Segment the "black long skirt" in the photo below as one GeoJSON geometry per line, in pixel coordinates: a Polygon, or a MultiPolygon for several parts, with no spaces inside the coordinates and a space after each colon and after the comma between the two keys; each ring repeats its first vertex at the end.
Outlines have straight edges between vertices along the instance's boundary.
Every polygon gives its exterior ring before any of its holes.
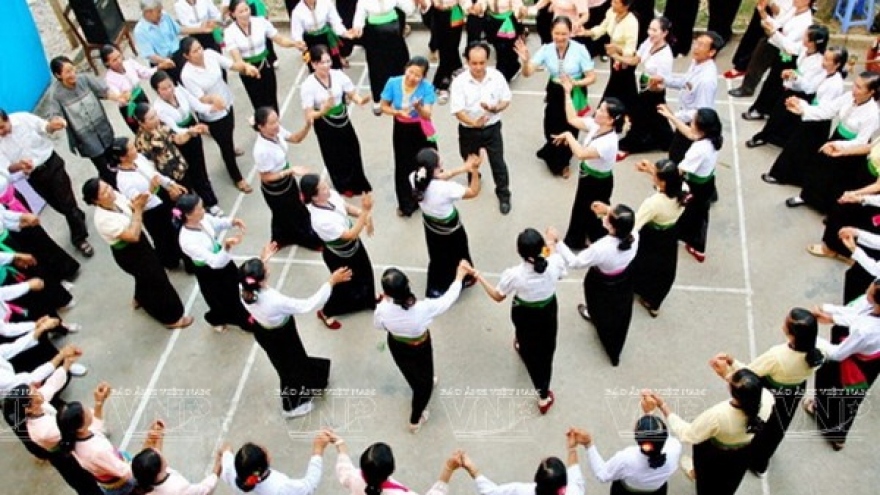
{"type": "Polygon", "coordinates": [[[314,250],[319,249],[323,244],[311,227],[310,214],[300,198],[300,191],[296,181],[293,177],[289,176],[271,183],[263,182],[261,188],[265,201],[272,213],[271,224],[271,239],[281,247],[295,244],[314,250]]]}
{"type": "MultiPolygon", "coordinates": [[[[39,291],[29,291],[25,294],[8,302],[26,309],[27,319],[36,320],[43,316],[58,317],[57,310],[69,304],[74,297],[61,284],[61,279],[54,273],[48,271],[47,267],[41,265],[38,258],[38,265],[24,269],[19,269],[12,266],[0,267],[0,285],[12,285],[33,278],[41,278],[44,282],[44,288],[39,291]]],[[[19,242],[15,232],[7,231],[8,235],[3,239],[2,244],[13,252],[29,253],[19,242]]],[[[34,227],[21,231],[34,230],[34,227]]],[[[37,227],[44,233],[42,227],[37,227]]]]}
{"type": "Polygon", "coordinates": [[[193,136],[184,145],[177,145],[187,164],[187,170],[181,184],[190,191],[198,195],[202,200],[206,209],[208,209],[218,204],[218,200],[212,186],[206,167],[205,157],[203,147],[203,141],[201,136],[193,136]]]}
{"type": "Polygon", "coordinates": [[[584,280],[583,286],[587,309],[595,326],[600,340],[613,366],[617,366],[625,343],[632,316],[633,292],[633,282],[629,267],[619,274],[610,276],[603,273],[593,266],[588,272],[584,280]]]}
{"type": "Polygon", "coordinates": [[[802,186],[805,181],[807,156],[818,152],[819,148],[827,141],[830,130],[831,121],[824,120],[822,121],[802,121],[796,128],[769,170],[769,174],[776,179],[779,183],[802,186]]]}
{"type": "Polygon", "coordinates": [[[376,307],[376,294],[374,276],[370,259],[364,245],[359,239],[345,247],[337,247],[331,248],[327,245],[322,251],[322,257],[330,273],[342,267],[348,267],[352,272],[352,279],[348,282],[334,285],[329,299],[322,309],[323,313],[328,317],[346,314],[367,309],[372,310],[376,307]]]}
{"type": "Polygon", "coordinates": [[[155,248],[156,254],[166,269],[173,269],[179,266],[182,255],[178,239],[179,235],[173,224],[173,217],[170,199],[163,199],[161,204],[143,212],[143,223],[155,248]]]}
{"type": "Polygon", "coordinates": [[[646,90],[638,94],[631,108],[626,108],[630,122],[630,128],[625,137],[619,141],[619,150],[634,153],[646,152],[656,150],[668,150],[668,146],[671,139],[672,131],[667,120],[657,112],[657,106],[666,103],[666,91],[650,91],[646,90]]]}
{"type": "Polygon", "coordinates": [[[692,195],[677,223],[678,233],[678,238],[701,253],[706,253],[707,238],[711,200],[715,191],[715,178],[713,174],[705,182],[699,183],[692,180],[687,181],[692,195]]]}
{"type": "Polygon", "coordinates": [[[546,88],[546,101],[544,113],[543,127],[545,143],[541,149],[537,152],[537,156],[546,162],[547,166],[554,175],[560,175],[569,165],[572,155],[571,149],[564,145],[558,146],[553,144],[553,136],[568,131],[576,136],[579,130],[568,124],[566,115],[564,90],[561,85],[548,80],[546,88]]]}
{"type": "MultiPolygon", "coordinates": [[[[595,40],[591,37],[577,37],[576,40],[580,41],[588,50],[591,57],[594,58],[605,53],[604,46],[610,42],[609,36],[605,34],[595,40]]],[[[589,8],[589,16],[588,20],[584,25],[584,29],[590,29],[599,25],[603,22],[610,7],[611,2],[607,1],[598,6],[589,8]]]]}
{"type": "Polygon", "coordinates": [[[610,72],[610,76],[602,97],[603,101],[611,97],[619,99],[623,104],[626,111],[629,112],[631,108],[635,107],[638,94],[638,89],[636,81],[636,66],[630,66],[618,69],[615,69],[615,61],[612,59],[609,66],[610,72]]]}
{"type": "Polygon", "coordinates": [[[268,329],[258,324],[252,324],[254,338],[266,353],[280,380],[279,394],[281,398],[283,411],[291,411],[300,405],[314,398],[322,395],[328,384],[331,363],[329,359],[312,357],[307,354],[298,331],[294,318],[290,317],[286,323],[280,327],[268,329]]]}
{"type": "Polygon", "coordinates": [[[593,202],[598,201],[609,205],[614,183],[613,175],[604,178],[600,178],[583,171],[584,165],[581,165],[580,177],[571,211],[569,224],[564,239],[565,244],[574,249],[579,250],[587,247],[587,241],[594,242],[607,234],[602,222],[592,210],[591,206],[593,202]]]}
{"type": "MultiPolygon", "coordinates": [[[[826,362],[816,373],[816,418],[819,430],[823,437],[829,441],[844,442],[855,421],[860,406],[880,372],[880,360],[876,359],[872,361],[855,361],[866,379],[866,387],[860,388],[847,388],[843,386],[841,378],[841,364],[833,361],[826,362]]],[[[831,336],[832,343],[839,344],[849,333],[849,327],[833,326],[831,336]]]]}
{"type": "MultiPolygon", "coordinates": [[[[874,182],[874,178],[867,172],[864,156],[851,156],[831,157],[817,150],[808,154],[803,164],[805,170],[804,183],[800,196],[808,205],[821,212],[827,212],[837,203],[837,199],[847,190],[854,190],[874,182]]],[[[834,132],[829,141],[842,139],[838,132],[834,132]]]]}
{"type": "Polygon", "coordinates": [[[519,354],[525,365],[533,385],[541,399],[546,399],[549,394],[552,375],[553,361],[557,343],[558,325],[558,304],[555,294],[550,301],[543,305],[528,303],[515,299],[511,311],[511,319],[515,328],[515,334],[519,349],[519,354]]]}
{"type": "Polygon", "coordinates": [[[726,450],[718,447],[710,439],[693,446],[693,455],[694,469],[696,476],[696,495],[734,495],[742,480],[748,467],[750,455],[748,447],[738,449],[726,450]]]}
{"type": "Polygon", "coordinates": [[[678,0],[680,1],[667,2],[664,12],[664,16],[671,21],[671,35],[676,41],[671,46],[674,56],[683,55],[689,53],[693,41],[694,27],[699,7],[699,0],[678,0]]]}
{"type": "Polygon", "coordinates": [[[37,261],[37,265],[55,278],[62,280],[75,280],[80,268],[80,263],[54,241],[40,224],[36,226],[24,228],[17,232],[9,231],[9,237],[19,248],[21,252],[33,255],[37,261]]]}
{"type": "Polygon", "coordinates": [[[793,96],[806,101],[812,100],[813,96],[791,90],[787,90],[780,96],[770,110],[768,118],[763,128],[753,137],[760,139],[777,146],[784,147],[795,132],[802,121],[800,116],[788,111],[785,106],[785,99],[793,96]]]}
{"type": "Polygon", "coordinates": [[[446,222],[441,222],[423,215],[423,223],[429,258],[427,274],[427,286],[426,291],[427,297],[438,297],[446,292],[455,279],[458,266],[462,258],[472,264],[472,260],[469,250],[467,233],[456,210],[454,218],[446,222]]]}
{"type": "Polygon", "coordinates": [[[194,263],[194,269],[201,293],[208,307],[208,311],[204,315],[205,320],[212,326],[220,326],[230,324],[238,326],[244,330],[249,330],[249,323],[250,315],[241,301],[239,293],[238,270],[234,262],[231,261],[221,269],[215,269],[203,264],[200,266],[194,263]]]}
{"type": "Polygon", "coordinates": [[[411,412],[409,420],[409,424],[418,424],[422,414],[430,400],[433,389],[434,366],[433,359],[433,348],[430,333],[427,334],[425,341],[416,345],[412,345],[398,341],[389,333],[387,339],[387,344],[394,361],[412,390],[413,394],[411,402],[411,412]]]}
{"type": "Polygon", "coordinates": [[[263,107],[270,107],[279,112],[277,96],[277,81],[274,68],[271,63],[268,59],[256,65],[259,70],[260,77],[258,78],[241,75],[241,80],[254,110],[263,107]]]}
{"type": "Polygon", "coordinates": [[[184,307],[175,289],[170,282],[164,269],[152,246],[143,234],[138,242],[125,244],[122,248],[111,248],[114,259],[119,267],[135,279],[135,285],[134,298],[149,315],[164,325],[171,325],[184,316],[184,307]]]}
{"type": "Polygon", "coordinates": [[[418,122],[402,122],[395,119],[393,127],[392,139],[395,167],[394,175],[395,179],[395,191],[397,199],[398,208],[404,216],[408,216],[418,209],[418,203],[413,196],[412,187],[409,180],[409,176],[416,168],[416,155],[422,149],[428,147],[437,149],[437,142],[429,141],[418,122]]]}
{"type": "Polygon", "coordinates": [[[669,293],[676,277],[678,258],[678,234],[676,225],[666,228],[657,228],[647,224],[639,231],[639,241],[637,254],[633,263],[634,292],[654,310],[658,310],[669,293]]]}
{"type": "MultiPolygon", "coordinates": [[[[303,40],[309,49],[318,45],[323,45],[329,49],[333,69],[343,70],[343,68],[341,51],[345,43],[334,34],[336,41],[336,46],[331,48],[330,35],[326,33],[316,34],[311,34],[307,32],[303,34],[303,40]]],[[[310,73],[314,71],[310,62],[307,66],[310,73]]]]}
{"type": "Polygon", "coordinates": [[[780,57],[776,57],[769,71],[760,91],[756,97],[751,108],[763,114],[769,114],[774,107],[780,100],[785,90],[782,84],[783,81],[781,75],[785,69],[792,69],[796,68],[796,64],[793,59],[785,63],[780,57]]]}
{"type": "Polygon", "coordinates": [[[409,50],[402,35],[400,23],[396,20],[385,24],[377,25],[367,23],[364,28],[362,40],[365,51],[373,103],[378,103],[381,98],[381,94],[388,80],[392,77],[403,74],[405,65],[409,59],[409,50]]]}
{"type": "Polygon", "coordinates": [[[639,27],[637,43],[639,46],[647,37],[647,30],[650,23],[655,18],[655,0],[633,0],[631,3],[630,10],[637,19],[639,27]]]}
{"type": "Polygon", "coordinates": [[[438,50],[439,63],[436,69],[433,81],[435,88],[439,90],[448,90],[454,72],[462,67],[461,56],[459,50],[463,28],[463,24],[456,27],[451,26],[451,17],[452,9],[448,10],[434,9],[432,16],[432,36],[439,43],[438,50]]]}
{"type": "Polygon", "coordinates": [[[358,195],[372,191],[372,187],[365,175],[360,146],[358,137],[352,124],[347,109],[342,115],[334,117],[330,116],[324,116],[314,122],[314,127],[322,157],[334,187],[338,191],[347,196],[358,195]]]}
{"type": "Polygon", "coordinates": [[[612,483],[611,488],[610,495],[631,495],[635,493],[642,495],[667,495],[668,483],[664,483],[661,487],[654,491],[649,492],[641,491],[630,491],[621,480],[617,480],[612,483]]]}
{"type": "Polygon", "coordinates": [[[850,257],[851,253],[839,238],[839,230],[844,227],[853,227],[874,233],[878,233],[878,228],[873,225],[873,218],[880,213],[877,208],[865,205],[848,203],[842,204],[837,203],[833,206],[826,217],[822,240],[826,247],[843,256],[850,257]]]}
{"type": "Polygon", "coordinates": [[[750,446],[750,461],[749,468],[756,472],[762,473],[767,470],[769,461],[782,441],[804,395],[806,382],[791,386],[785,386],[773,383],[764,376],[763,381],[766,388],[774,394],[775,401],[773,411],[761,431],[754,436],[750,446]]]}
{"type": "Polygon", "coordinates": [[[503,15],[494,14],[490,12],[486,14],[485,19],[487,35],[486,40],[495,48],[496,69],[499,70],[508,82],[519,72],[521,65],[518,55],[514,51],[515,42],[522,34],[524,30],[523,26],[516,18],[513,12],[503,15]],[[499,31],[505,21],[503,16],[508,16],[514,27],[514,33],[504,33],[500,36],[499,31]]]}

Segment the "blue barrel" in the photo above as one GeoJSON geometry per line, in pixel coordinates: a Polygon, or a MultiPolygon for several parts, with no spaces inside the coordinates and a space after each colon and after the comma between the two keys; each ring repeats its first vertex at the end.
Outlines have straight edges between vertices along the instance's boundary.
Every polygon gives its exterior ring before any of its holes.
{"type": "Polygon", "coordinates": [[[0,46],[4,47],[4,52],[0,58],[0,106],[8,112],[33,110],[49,85],[51,77],[47,60],[35,22],[25,0],[3,0],[3,15],[0,15],[0,46]]]}

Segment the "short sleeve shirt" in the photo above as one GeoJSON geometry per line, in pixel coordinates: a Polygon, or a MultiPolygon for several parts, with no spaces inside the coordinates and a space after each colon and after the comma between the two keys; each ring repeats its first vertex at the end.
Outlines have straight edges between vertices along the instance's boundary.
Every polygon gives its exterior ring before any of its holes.
{"type": "Polygon", "coordinates": [[[562,73],[574,78],[582,77],[584,73],[591,71],[594,67],[592,59],[586,47],[581,43],[574,41],[569,41],[569,44],[562,58],[559,57],[554,43],[545,44],[534,54],[531,60],[531,64],[545,67],[552,78],[558,78],[562,73]]]}
{"type": "MultiPolygon", "coordinates": [[[[412,103],[420,101],[424,104],[434,104],[436,101],[434,86],[424,78],[410,95],[406,95],[404,91],[404,76],[397,76],[389,79],[384,88],[381,95],[381,99],[390,102],[394,109],[400,110],[406,107],[412,108],[412,103]]],[[[411,118],[418,118],[418,112],[413,108],[410,113],[411,118]]]]}

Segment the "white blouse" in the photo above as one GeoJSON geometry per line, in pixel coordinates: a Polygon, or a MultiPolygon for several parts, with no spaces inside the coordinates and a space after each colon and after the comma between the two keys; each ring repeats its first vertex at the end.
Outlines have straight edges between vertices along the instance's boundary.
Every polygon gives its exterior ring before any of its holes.
{"type": "Polygon", "coordinates": [[[177,20],[181,26],[188,27],[199,27],[207,21],[212,20],[220,22],[222,18],[220,10],[216,6],[213,0],[195,0],[193,5],[187,0],[177,0],[174,6],[177,20]]]}
{"type": "Polygon", "coordinates": [[[289,144],[287,138],[292,134],[286,129],[281,127],[275,140],[270,140],[258,133],[254,144],[253,153],[255,166],[260,173],[277,173],[289,168],[289,162],[286,155],[289,148],[289,144]]]}
{"type": "Polygon", "coordinates": [[[868,355],[880,353],[880,318],[871,314],[874,308],[873,304],[868,301],[864,294],[847,306],[842,306],[827,304],[822,304],[822,311],[832,316],[834,324],[848,327],[850,332],[848,337],[842,342],[836,345],[828,343],[826,348],[828,349],[827,358],[834,361],[842,361],[855,354],[868,355]]]}
{"type": "MultiPolygon", "coordinates": [[[[433,178],[425,190],[423,199],[419,203],[420,208],[425,215],[438,219],[445,220],[455,213],[456,209],[454,205],[456,201],[461,200],[466,192],[467,188],[459,183],[449,180],[445,180],[433,178]]],[[[410,177],[410,183],[414,188],[415,176],[415,171],[410,177]]]]}
{"type": "Polygon", "coordinates": [[[702,178],[706,178],[714,174],[718,152],[709,139],[701,139],[692,143],[678,167],[682,171],[689,173],[702,178]]]}
{"type": "MultiPolygon", "coordinates": [[[[105,81],[109,90],[119,93],[130,92],[134,87],[139,86],[141,81],[150,78],[157,69],[148,67],[133,59],[127,59],[122,62],[124,72],[121,73],[108,69],[105,75],[105,81]]],[[[119,103],[119,107],[125,107],[128,103],[119,103]]]]}
{"type": "MultiPolygon", "coordinates": [[[[311,495],[315,493],[320,482],[323,463],[322,457],[315,455],[310,458],[305,477],[301,479],[293,479],[278,471],[271,469],[269,475],[254,488],[250,493],[256,495],[311,495]]],[[[234,456],[230,451],[223,452],[221,478],[228,484],[232,492],[239,495],[245,494],[236,487],[235,480],[237,476],[234,465],[234,456]]]]}
{"type": "MultiPolygon", "coordinates": [[[[532,482],[515,482],[498,485],[484,475],[481,474],[474,479],[477,491],[481,495],[535,495],[536,483],[532,482]]],[[[584,495],[585,491],[585,483],[582,472],[579,465],[574,465],[567,468],[567,485],[564,492],[565,495],[584,495]]]]}
{"type": "MultiPolygon", "coordinates": [[[[338,105],[343,102],[345,95],[356,90],[352,80],[342,70],[331,69],[329,75],[330,79],[330,83],[329,87],[325,87],[321,81],[313,74],[307,77],[300,88],[301,104],[303,109],[311,109],[318,110],[322,108],[328,97],[332,97],[334,105],[338,105]]],[[[306,4],[302,1],[298,6],[306,4]]]]}
{"type": "MultiPolygon", "coordinates": [[[[816,90],[814,101],[817,105],[821,105],[837,98],[844,94],[845,89],[842,75],[838,71],[830,76],[826,76],[819,84],[816,90]]],[[[808,118],[805,114],[802,119],[805,121],[814,120],[824,120],[819,118],[808,118]]]]}
{"type": "Polygon", "coordinates": [[[194,117],[193,112],[204,115],[211,112],[211,106],[200,101],[191,93],[186,88],[179,86],[175,86],[174,93],[177,103],[176,107],[163,99],[159,98],[153,103],[153,107],[162,123],[168,127],[175,133],[180,134],[188,132],[182,125],[190,126],[196,124],[195,120],[189,121],[194,117]]]}
{"type": "Polygon", "coordinates": [[[637,50],[637,55],[643,68],[643,73],[649,76],[659,75],[665,80],[671,76],[672,72],[674,57],[668,43],[652,54],[653,44],[651,40],[645,39],[637,50]]]}
{"type": "Polygon", "coordinates": [[[290,14],[291,39],[302,42],[304,33],[313,32],[318,30],[329,24],[334,33],[340,36],[346,33],[347,30],[343,23],[335,5],[331,0],[316,0],[314,9],[312,9],[304,2],[297,3],[290,14]]]}
{"type": "Polygon", "coordinates": [[[504,270],[501,275],[496,290],[504,296],[512,295],[521,300],[528,302],[537,302],[546,300],[555,294],[557,281],[566,276],[567,272],[563,258],[560,254],[555,253],[546,258],[547,266],[543,273],[537,273],[532,263],[523,261],[518,265],[504,270]]]}
{"type": "Polygon", "coordinates": [[[646,492],[659,490],[677,470],[682,450],[682,444],[675,438],[670,436],[666,441],[662,450],[666,455],[666,460],[663,465],[655,469],[649,466],[648,459],[637,445],[628,447],[618,452],[607,461],[603,459],[596,446],[592,444],[587,450],[590,466],[598,481],[604,483],[619,480],[631,489],[646,492]]]}
{"type": "Polygon", "coordinates": [[[158,173],[151,161],[139,153],[135,161],[136,169],[130,170],[119,168],[117,175],[117,190],[130,200],[139,194],[144,193],[150,193],[150,198],[146,205],[145,210],[150,210],[162,204],[162,200],[151,190],[151,182],[154,176],[158,176],[161,187],[167,187],[173,184],[173,180],[158,173]]]}
{"type": "Polygon", "coordinates": [[[617,156],[619,143],[617,134],[613,130],[597,136],[599,126],[592,117],[583,117],[582,120],[587,129],[583,139],[582,146],[595,149],[600,156],[583,161],[592,169],[604,173],[612,172],[617,156]]]}
{"type": "Polygon", "coordinates": [[[312,227],[316,234],[326,243],[340,240],[343,233],[353,227],[346,210],[346,204],[338,192],[331,190],[329,201],[331,207],[329,209],[324,207],[318,206],[311,202],[306,206],[310,213],[312,227]]]}
{"type": "Polygon", "coordinates": [[[412,0],[358,0],[355,13],[353,20],[353,28],[359,29],[363,29],[368,17],[378,15],[386,14],[398,7],[408,16],[414,11],[415,6],[412,0]]]}
{"type": "Polygon", "coordinates": [[[794,78],[783,81],[783,86],[790,89],[808,94],[814,94],[821,83],[828,76],[825,70],[822,66],[824,55],[818,52],[808,55],[805,48],[803,49],[797,59],[797,67],[794,78]]]}
{"type": "Polygon", "coordinates": [[[780,14],[778,18],[769,18],[776,28],[768,41],[772,45],[789,54],[795,54],[799,52],[808,27],[812,24],[812,12],[809,8],[804,12],[800,14],[796,14],[796,7],[793,7],[780,14]]]}
{"type": "Polygon", "coordinates": [[[196,229],[184,226],[180,229],[179,240],[180,249],[197,264],[203,264],[215,269],[221,269],[231,262],[231,258],[227,250],[223,248],[220,239],[220,233],[233,227],[231,219],[215,217],[206,213],[200,223],[200,228],[196,229]]]}
{"type": "Polygon", "coordinates": [[[247,310],[259,324],[265,328],[276,328],[284,324],[289,316],[299,314],[308,313],[324,305],[330,297],[332,289],[330,283],[324,283],[317,292],[307,299],[297,299],[286,296],[272,288],[263,288],[258,291],[256,301],[252,303],[243,302],[247,310]]]}
{"type": "Polygon", "coordinates": [[[839,125],[855,135],[854,139],[829,141],[843,149],[855,147],[869,142],[873,135],[880,127],[880,117],[877,103],[872,97],[860,105],[856,105],[851,93],[846,93],[831,101],[820,101],[819,106],[812,106],[801,100],[799,104],[803,112],[804,120],[825,120],[836,118],[839,125]]]}
{"type": "Polygon", "coordinates": [[[638,249],[638,232],[633,232],[634,241],[628,250],[620,250],[618,247],[620,240],[610,235],[605,236],[595,242],[575,256],[567,245],[561,242],[556,244],[557,252],[562,256],[569,268],[586,268],[595,267],[605,274],[610,275],[619,273],[628,267],[635,257],[638,249]]]}
{"type": "Polygon", "coordinates": [[[197,98],[201,98],[206,95],[215,95],[221,97],[226,104],[225,109],[218,111],[206,111],[202,113],[197,110],[200,120],[207,122],[213,122],[224,118],[233,104],[233,96],[229,87],[223,79],[223,70],[232,68],[233,60],[211,49],[205,49],[204,54],[204,67],[200,67],[188,62],[184,66],[181,70],[181,81],[184,87],[197,98]]]}
{"type": "Polygon", "coordinates": [[[384,298],[377,306],[374,313],[374,327],[387,331],[394,336],[406,338],[418,338],[425,334],[434,318],[447,311],[458,298],[463,284],[459,280],[454,280],[444,295],[438,298],[429,298],[417,301],[411,308],[405,309],[391,301],[384,298]]]}
{"type": "Polygon", "coordinates": [[[256,16],[250,18],[249,28],[247,34],[235,21],[224,30],[224,40],[227,51],[238,50],[241,57],[246,58],[253,57],[261,54],[267,50],[266,39],[275,37],[278,33],[277,29],[265,18],[256,16]]]}
{"type": "Polygon", "coordinates": [[[167,467],[168,478],[158,485],[155,485],[150,493],[154,495],[209,495],[214,492],[218,479],[217,475],[212,473],[200,482],[196,484],[190,483],[185,477],[175,470],[167,467]]]}
{"type": "Polygon", "coordinates": [[[109,210],[99,207],[95,208],[94,221],[96,229],[102,238],[106,243],[111,245],[115,244],[118,240],[119,235],[129,227],[133,213],[128,199],[118,192],[114,191],[114,204],[118,210],[109,210]]]}

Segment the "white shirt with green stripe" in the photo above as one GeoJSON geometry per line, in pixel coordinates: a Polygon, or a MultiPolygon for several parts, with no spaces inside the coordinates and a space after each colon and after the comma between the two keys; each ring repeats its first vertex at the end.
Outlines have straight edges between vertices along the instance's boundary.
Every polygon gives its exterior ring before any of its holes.
{"type": "Polygon", "coordinates": [[[180,231],[179,242],[181,249],[197,265],[206,265],[217,270],[224,267],[232,260],[229,254],[221,245],[221,232],[232,227],[232,221],[227,218],[218,218],[206,213],[198,228],[183,227],[180,231]]]}

